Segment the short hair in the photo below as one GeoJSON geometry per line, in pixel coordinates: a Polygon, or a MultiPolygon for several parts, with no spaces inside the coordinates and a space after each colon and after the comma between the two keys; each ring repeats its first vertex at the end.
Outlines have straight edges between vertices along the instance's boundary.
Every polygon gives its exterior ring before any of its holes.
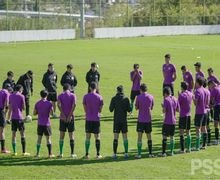
{"type": "Polygon", "coordinates": [[[33,71],[31,70],[30,70],[26,73],[31,76],[33,75],[33,71]]]}
{"type": "Polygon", "coordinates": [[[215,71],[211,68],[208,68],[208,72],[213,73],[215,71]]]}
{"type": "Polygon", "coordinates": [[[186,66],[184,64],[181,68],[181,70],[186,70],[186,66]]]}
{"type": "Polygon", "coordinates": [[[97,65],[94,61],[92,64],[91,62],[91,67],[96,67],[97,65]]]}
{"type": "Polygon", "coordinates": [[[3,87],[3,89],[8,89],[8,91],[11,87],[12,86],[8,83],[5,83],[3,87]]]}
{"type": "Polygon", "coordinates": [[[67,83],[66,82],[63,86],[63,90],[66,91],[70,89],[70,85],[67,83]]]}
{"type": "Polygon", "coordinates": [[[121,85],[117,87],[117,91],[120,93],[123,93],[124,89],[122,85],[121,85]]]}
{"type": "Polygon", "coordinates": [[[147,85],[143,83],[143,85],[142,83],[140,87],[141,91],[146,92],[147,90],[147,85]]]}
{"type": "Polygon", "coordinates": [[[90,87],[92,90],[98,89],[97,88],[97,83],[95,82],[91,82],[90,87]]]}
{"type": "Polygon", "coordinates": [[[49,63],[48,66],[48,67],[52,67],[54,64],[53,63],[49,63]]]}
{"type": "Polygon", "coordinates": [[[187,90],[188,88],[188,83],[184,82],[181,82],[181,87],[183,90],[187,90]]]}
{"type": "Polygon", "coordinates": [[[216,83],[212,80],[210,80],[209,82],[208,80],[208,85],[214,84],[216,83]]]}
{"type": "Polygon", "coordinates": [[[200,62],[196,62],[194,65],[195,67],[199,67],[200,68],[202,66],[200,62]]]}
{"type": "Polygon", "coordinates": [[[40,96],[43,98],[46,98],[48,95],[48,91],[47,90],[43,90],[40,92],[40,96]]]}
{"type": "Polygon", "coordinates": [[[197,83],[201,86],[203,86],[204,80],[202,77],[200,77],[196,79],[196,83],[197,83]]]}
{"type": "Polygon", "coordinates": [[[8,71],[7,74],[7,76],[14,76],[14,73],[12,71],[8,71]]]}
{"type": "Polygon", "coordinates": [[[165,87],[163,90],[163,95],[168,94],[166,95],[171,95],[171,88],[169,87],[165,87]]]}
{"type": "Polygon", "coordinates": [[[133,67],[134,69],[139,68],[139,64],[134,64],[133,67]]]}
{"type": "Polygon", "coordinates": [[[18,83],[15,87],[15,91],[19,91],[23,89],[23,86],[19,84],[18,83]]]}
{"type": "Polygon", "coordinates": [[[72,64],[68,64],[67,67],[69,69],[73,69],[73,65],[72,64]]]}
{"type": "Polygon", "coordinates": [[[171,55],[169,53],[164,56],[166,58],[171,58],[171,55]]]}
{"type": "Polygon", "coordinates": [[[206,88],[208,83],[207,84],[207,80],[205,78],[203,81],[203,87],[206,88]]]}

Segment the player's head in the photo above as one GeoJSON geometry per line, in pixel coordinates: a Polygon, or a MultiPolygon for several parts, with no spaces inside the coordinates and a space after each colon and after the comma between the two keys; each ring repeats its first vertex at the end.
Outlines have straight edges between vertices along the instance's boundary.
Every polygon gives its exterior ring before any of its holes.
{"type": "Polygon", "coordinates": [[[208,84],[207,80],[205,78],[203,81],[203,87],[206,88],[208,84]]]}
{"type": "Polygon", "coordinates": [[[48,95],[48,91],[44,90],[43,89],[40,93],[41,98],[45,99],[45,97],[46,99],[48,95]]]}
{"type": "Polygon", "coordinates": [[[187,70],[186,66],[184,64],[181,68],[182,73],[185,73],[187,70]]]}
{"type": "Polygon", "coordinates": [[[214,71],[212,68],[208,68],[207,72],[208,70],[208,74],[209,76],[213,75],[214,71]]]}
{"type": "Polygon", "coordinates": [[[48,71],[53,72],[54,70],[54,65],[51,63],[49,63],[48,66],[48,71]]]}
{"type": "Polygon", "coordinates": [[[204,79],[201,77],[200,77],[196,79],[196,88],[202,87],[204,82],[204,79]]]}
{"type": "Polygon", "coordinates": [[[122,85],[121,85],[117,87],[117,93],[123,93],[124,91],[124,89],[122,85]]]}
{"type": "Polygon", "coordinates": [[[211,89],[215,86],[216,86],[215,82],[212,80],[211,79],[208,83],[209,90],[210,89],[211,89]]]}
{"type": "Polygon", "coordinates": [[[95,91],[97,88],[97,83],[95,82],[91,82],[90,86],[89,86],[91,91],[95,91]]]}
{"type": "Polygon", "coordinates": [[[33,71],[31,70],[30,69],[27,73],[28,78],[32,78],[33,76],[33,71]]]}
{"type": "Polygon", "coordinates": [[[143,93],[147,92],[147,85],[143,83],[142,85],[141,83],[140,89],[141,93],[143,93]]]}
{"type": "Polygon", "coordinates": [[[199,72],[201,69],[201,63],[199,62],[197,62],[194,64],[196,72],[199,72]]]}
{"type": "Polygon", "coordinates": [[[163,90],[163,96],[166,97],[171,95],[171,91],[170,87],[165,87],[163,90]]]}
{"type": "Polygon", "coordinates": [[[167,54],[163,57],[165,57],[165,63],[168,63],[166,64],[170,63],[171,57],[171,55],[169,54],[167,54]]]}
{"type": "Polygon", "coordinates": [[[22,93],[23,91],[23,86],[19,84],[18,83],[15,87],[15,91],[18,92],[22,93]]]}
{"type": "Polygon", "coordinates": [[[70,89],[70,85],[66,83],[66,84],[63,85],[63,91],[71,90],[70,89]]]}
{"type": "Polygon", "coordinates": [[[9,91],[10,92],[12,88],[10,84],[9,83],[5,83],[7,84],[4,84],[3,89],[5,89],[9,91]]]}
{"type": "Polygon", "coordinates": [[[134,64],[133,66],[134,70],[138,70],[139,68],[139,64],[134,64]]]}
{"type": "Polygon", "coordinates": [[[8,71],[7,74],[7,78],[10,80],[12,80],[14,76],[14,73],[12,71],[8,71]]]}
{"type": "Polygon", "coordinates": [[[67,67],[67,71],[70,72],[72,71],[73,67],[73,65],[72,64],[68,64],[67,67]]]}
{"type": "Polygon", "coordinates": [[[188,87],[188,83],[184,82],[181,82],[181,87],[182,91],[186,91],[188,87]]]}
{"type": "Polygon", "coordinates": [[[92,64],[91,62],[91,69],[94,73],[97,69],[97,65],[94,61],[92,64]]]}

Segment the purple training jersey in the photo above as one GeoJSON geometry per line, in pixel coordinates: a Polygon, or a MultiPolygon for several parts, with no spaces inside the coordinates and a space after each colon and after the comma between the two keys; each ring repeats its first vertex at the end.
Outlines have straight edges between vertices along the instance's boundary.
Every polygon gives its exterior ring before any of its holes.
{"type": "Polygon", "coordinates": [[[4,109],[6,104],[8,104],[10,94],[7,90],[3,89],[0,91],[0,109],[4,109]]]}
{"type": "Polygon", "coordinates": [[[210,95],[211,97],[210,92],[208,89],[204,88],[205,96],[206,112],[207,114],[210,110],[210,95]]]}
{"type": "Polygon", "coordinates": [[[191,72],[189,71],[188,71],[183,74],[183,78],[184,82],[186,82],[188,85],[188,89],[187,90],[191,92],[192,92],[193,88],[192,85],[193,87],[193,76],[191,72]]]}
{"type": "MultiPolygon", "coordinates": [[[[75,94],[74,94],[69,91],[67,91],[62,93],[58,96],[58,100],[61,104],[61,108],[64,114],[62,114],[60,115],[60,119],[64,120],[68,119],[67,118],[70,114],[72,110],[72,108],[75,104],[76,106],[76,98],[75,94]]],[[[72,114],[72,120],[74,120],[74,114],[72,114]]]]}
{"type": "Polygon", "coordinates": [[[35,110],[37,111],[38,117],[38,125],[43,126],[49,126],[51,125],[50,118],[50,113],[53,109],[52,103],[50,101],[46,100],[39,100],[35,105],[35,110]]]}
{"type": "Polygon", "coordinates": [[[180,111],[180,117],[186,117],[191,115],[191,107],[193,99],[193,94],[189,91],[187,90],[179,94],[178,100],[180,111]]]}
{"type": "Polygon", "coordinates": [[[195,99],[197,103],[196,108],[196,114],[200,115],[201,114],[205,114],[206,112],[206,105],[205,92],[203,87],[199,87],[201,88],[196,89],[194,93],[195,95],[195,99]]]}
{"type": "Polygon", "coordinates": [[[25,98],[20,92],[16,92],[12,94],[11,94],[9,98],[9,103],[11,107],[12,111],[12,115],[11,119],[14,120],[23,120],[23,117],[22,112],[23,108],[25,105],[25,98]]]}
{"type": "Polygon", "coordinates": [[[88,94],[84,96],[83,101],[83,105],[85,106],[86,110],[86,120],[89,121],[100,121],[100,112],[99,114],[100,109],[103,105],[103,101],[102,96],[96,93],[88,93],[88,94]]]}
{"type": "Polygon", "coordinates": [[[213,89],[212,87],[211,94],[211,98],[214,103],[214,106],[220,105],[220,85],[216,85],[213,89]]]}
{"type": "Polygon", "coordinates": [[[154,104],[154,100],[153,96],[147,93],[142,93],[144,94],[139,95],[136,100],[136,107],[139,111],[138,118],[138,122],[147,123],[151,122],[151,111],[153,108],[154,104]]]}
{"type": "Polygon", "coordinates": [[[176,68],[175,65],[171,64],[164,64],[162,69],[164,74],[164,84],[170,85],[174,83],[174,81],[173,77],[176,72],[176,68]]]}
{"type": "Polygon", "coordinates": [[[163,108],[165,109],[165,113],[164,124],[171,125],[175,125],[176,123],[176,112],[179,108],[178,102],[176,98],[172,96],[169,96],[165,98],[163,104],[163,108]]]}
{"type": "Polygon", "coordinates": [[[205,76],[203,72],[201,71],[197,72],[196,73],[196,78],[195,76],[196,81],[199,77],[205,78],[205,76]]]}
{"type": "Polygon", "coordinates": [[[207,77],[208,81],[212,81],[216,83],[216,84],[220,84],[220,83],[217,77],[213,75],[209,76],[208,79],[207,77]]]}
{"type": "Polygon", "coordinates": [[[135,72],[137,71],[133,71],[131,72],[130,73],[130,77],[133,83],[132,87],[132,91],[139,91],[140,90],[140,86],[141,80],[143,76],[143,72],[141,71],[135,72]]]}

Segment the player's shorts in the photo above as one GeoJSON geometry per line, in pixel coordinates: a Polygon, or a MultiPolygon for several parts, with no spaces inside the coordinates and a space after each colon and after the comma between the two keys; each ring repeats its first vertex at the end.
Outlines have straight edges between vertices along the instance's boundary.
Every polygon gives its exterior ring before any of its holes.
{"type": "Polygon", "coordinates": [[[162,131],[162,135],[165,136],[169,137],[170,136],[174,136],[175,132],[175,125],[173,125],[163,124],[162,131]]]}
{"type": "Polygon", "coordinates": [[[0,109],[0,127],[5,127],[6,125],[5,113],[3,109],[0,109]]]}
{"type": "Polygon", "coordinates": [[[131,100],[135,100],[136,96],[140,95],[140,91],[133,91],[132,89],[130,97],[131,100]]]}
{"type": "Polygon", "coordinates": [[[208,111],[205,115],[206,125],[209,126],[210,120],[210,111],[208,111]]]}
{"type": "Polygon", "coordinates": [[[123,134],[128,132],[128,129],[127,122],[114,122],[113,133],[118,133],[122,132],[123,134]]]}
{"type": "Polygon", "coordinates": [[[59,131],[66,132],[68,129],[68,132],[74,132],[75,130],[74,120],[72,120],[69,122],[67,122],[60,120],[59,131]]]}
{"type": "Polygon", "coordinates": [[[214,108],[214,119],[215,121],[219,121],[220,119],[220,105],[216,105],[214,108]]]}
{"type": "Polygon", "coordinates": [[[85,128],[86,133],[88,133],[99,134],[100,132],[100,122],[98,121],[86,121],[85,128]]]}
{"type": "Polygon", "coordinates": [[[179,129],[183,129],[190,130],[191,128],[191,116],[188,116],[184,117],[180,117],[179,120],[179,129]]]}
{"type": "Polygon", "coordinates": [[[24,121],[20,120],[12,119],[11,128],[11,130],[16,132],[17,130],[22,131],[26,130],[25,129],[24,121]]]}
{"type": "Polygon", "coordinates": [[[169,87],[171,90],[171,95],[174,96],[174,85],[172,84],[163,84],[163,90],[165,87],[169,87]]]}
{"type": "Polygon", "coordinates": [[[195,117],[195,126],[198,127],[206,126],[207,124],[206,119],[206,115],[204,114],[196,114],[195,117]]]}
{"type": "Polygon", "coordinates": [[[152,131],[152,123],[151,122],[147,123],[141,122],[137,122],[137,126],[136,131],[138,132],[150,134],[152,131]]]}
{"type": "Polygon", "coordinates": [[[41,136],[45,135],[46,136],[51,136],[52,134],[51,126],[46,126],[38,125],[37,132],[38,135],[41,136]]]}
{"type": "Polygon", "coordinates": [[[48,101],[55,102],[57,101],[57,92],[49,92],[47,99],[48,101]]]}

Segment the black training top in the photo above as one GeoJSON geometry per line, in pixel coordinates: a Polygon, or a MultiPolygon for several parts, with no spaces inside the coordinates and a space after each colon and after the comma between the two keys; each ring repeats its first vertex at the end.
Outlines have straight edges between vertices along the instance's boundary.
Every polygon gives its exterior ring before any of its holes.
{"type": "Polygon", "coordinates": [[[45,88],[48,92],[56,92],[57,87],[56,82],[57,84],[57,75],[55,71],[52,72],[48,71],[44,74],[42,81],[42,83],[45,88]]]}
{"type": "Polygon", "coordinates": [[[61,79],[61,85],[64,86],[65,84],[69,84],[71,87],[71,91],[74,91],[74,89],[77,85],[78,81],[77,83],[77,79],[76,76],[72,73],[66,71],[63,75],[61,79]]]}

